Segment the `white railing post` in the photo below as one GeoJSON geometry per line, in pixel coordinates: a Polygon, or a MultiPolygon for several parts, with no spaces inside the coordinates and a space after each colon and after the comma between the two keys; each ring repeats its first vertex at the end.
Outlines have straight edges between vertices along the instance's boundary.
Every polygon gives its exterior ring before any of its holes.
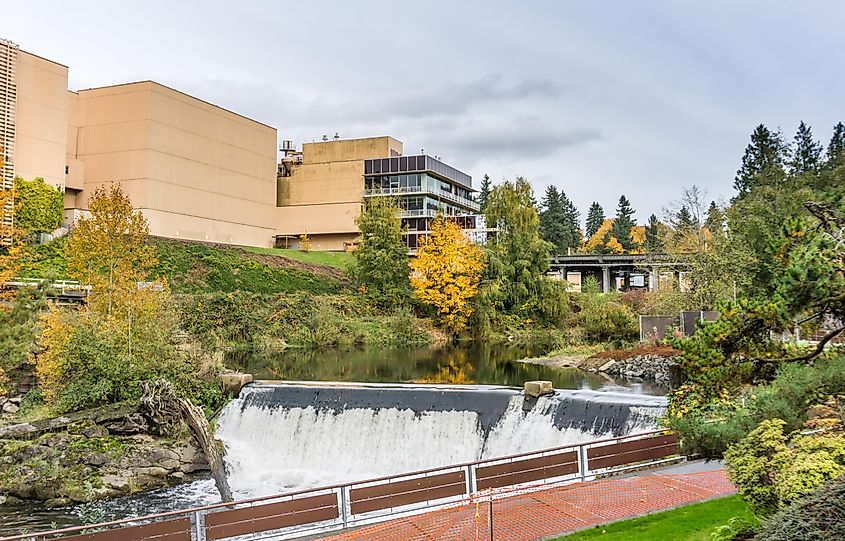
{"type": "Polygon", "coordinates": [[[194,541],[205,541],[206,537],[205,534],[204,515],[203,511],[198,510],[193,513],[194,535],[194,541]]]}
{"type": "Polygon", "coordinates": [[[582,481],[586,481],[587,475],[589,471],[588,464],[587,453],[587,449],[585,445],[581,444],[578,449],[579,465],[579,470],[582,481]]]}
{"type": "Polygon", "coordinates": [[[349,485],[340,487],[339,493],[340,499],[341,514],[343,529],[347,528],[349,519],[348,515],[347,506],[348,497],[347,492],[350,489],[349,485]]]}
{"type": "Polygon", "coordinates": [[[467,497],[471,496],[477,489],[476,485],[475,466],[471,465],[466,465],[466,477],[467,497]]]}

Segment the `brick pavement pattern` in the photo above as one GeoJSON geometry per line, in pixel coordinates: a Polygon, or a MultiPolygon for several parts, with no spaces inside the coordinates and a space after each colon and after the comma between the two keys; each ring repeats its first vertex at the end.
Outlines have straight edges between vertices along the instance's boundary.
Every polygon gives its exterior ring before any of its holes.
{"type": "Polygon", "coordinates": [[[489,501],[467,502],[457,506],[385,522],[330,536],[324,539],[334,541],[480,541],[535,541],[593,526],[735,493],[735,489],[722,469],[703,472],[678,474],[651,474],[622,478],[613,478],[496,498],[493,502],[493,537],[490,536],[489,501]]]}

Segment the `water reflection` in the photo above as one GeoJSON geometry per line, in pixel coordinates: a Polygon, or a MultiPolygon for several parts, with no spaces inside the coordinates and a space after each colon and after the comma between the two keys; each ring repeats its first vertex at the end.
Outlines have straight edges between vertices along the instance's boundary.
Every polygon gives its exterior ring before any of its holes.
{"type": "Polygon", "coordinates": [[[570,368],[559,368],[518,362],[519,359],[542,356],[546,353],[544,346],[491,346],[475,342],[434,348],[334,350],[323,351],[287,350],[279,352],[235,351],[227,353],[226,363],[229,367],[251,373],[258,379],[317,381],[349,381],[379,383],[400,383],[494,384],[521,387],[525,381],[541,379],[552,381],[556,389],[604,389],[621,387],[650,394],[664,394],[666,389],[645,383],[611,380],[603,376],[570,368]]]}

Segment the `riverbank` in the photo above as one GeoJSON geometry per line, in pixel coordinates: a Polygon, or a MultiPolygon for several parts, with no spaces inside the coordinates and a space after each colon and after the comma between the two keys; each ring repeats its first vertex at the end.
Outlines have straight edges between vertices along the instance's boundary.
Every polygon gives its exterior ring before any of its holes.
{"type": "Polygon", "coordinates": [[[661,384],[672,385],[676,377],[673,370],[677,363],[681,352],[668,346],[648,344],[640,344],[629,348],[607,349],[601,344],[596,345],[569,347],[553,351],[543,357],[522,359],[521,362],[561,369],[577,369],[593,373],[604,374],[611,377],[640,378],[654,381],[661,384]]]}

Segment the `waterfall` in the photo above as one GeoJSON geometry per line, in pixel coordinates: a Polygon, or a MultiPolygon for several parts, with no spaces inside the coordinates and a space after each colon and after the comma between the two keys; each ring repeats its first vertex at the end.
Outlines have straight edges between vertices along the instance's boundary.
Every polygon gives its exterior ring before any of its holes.
{"type": "Polygon", "coordinates": [[[528,403],[518,390],[495,387],[368,385],[259,384],[248,387],[221,412],[216,436],[224,442],[230,484],[237,497],[250,497],[315,487],[466,462],[653,429],[665,409],[665,398],[624,393],[607,393],[588,391],[563,391],[528,403]]]}

